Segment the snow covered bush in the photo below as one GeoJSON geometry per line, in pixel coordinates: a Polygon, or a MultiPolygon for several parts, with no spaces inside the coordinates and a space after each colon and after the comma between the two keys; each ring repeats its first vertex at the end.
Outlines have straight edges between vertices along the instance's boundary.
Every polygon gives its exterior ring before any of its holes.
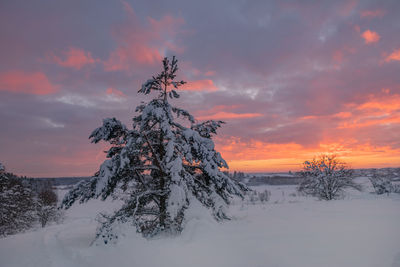
{"type": "Polygon", "coordinates": [[[0,175],[0,236],[4,236],[17,233],[31,228],[36,223],[35,203],[34,194],[28,185],[24,183],[23,179],[19,178],[11,173],[2,172],[0,175]]]}
{"type": "Polygon", "coordinates": [[[97,233],[97,238],[103,239],[105,243],[119,236],[114,230],[116,223],[130,223],[147,238],[162,233],[178,233],[183,229],[185,212],[194,198],[210,209],[216,220],[228,219],[225,208],[233,195],[242,196],[246,186],[232,180],[219,169],[223,167],[228,168],[227,163],[215,149],[212,137],[223,122],[215,121],[197,122],[193,116],[187,111],[171,105],[169,101],[180,97],[177,91],[185,82],[175,80],[178,67],[174,56],[171,61],[164,57],[162,72],[148,80],[143,84],[139,92],[144,94],[157,93],[157,96],[147,103],[143,103],[136,108],[137,115],[133,119],[132,130],[114,118],[104,119],[102,126],[94,130],[90,136],[93,143],[104,141],[111,143],[111,147],[107,152],[107,158],[94,177],[75,186],[64,198],[63,206],[67,208],[77,201],[84,202],[93,198],[105,199],[109,197],[120,198],[118,192],[125,191],[124,205],[112,215],[105,217],[97,233]]]}
{"type": "Polygon", "coordinates": [[[272,193],[268,190],[264,190],[263,192],[258,192],[258,197],[261,203],[263,203],[269,201],[271,194],[272,193]]]}
{"type": "Polygon", "coordinates": [[[346,188],[353,188],[361,191],[361,186],[354,182],[353,170],[348,168],[346,164],[338,160],[337,155],[322,155],[317,158],[315,158],[311,161],[305,161],[303,164],[303,169],[300,173],[303,179],[298,188],[298,191],[307,195],[312,195],[324,200],[330,200],[339,198],[343,196],[344,190],[346,188]]]}
{"type": "Polygon", "coordinates": [[[395,169],[391,171],[387,172],[382,171],[385,169],[379,170],[374,169],[373,171],[372,169],[372,176],[368,177],[371,183],[372,184],[376,194],[381,194],[400,193],[400,185],[392,182],[399,176],[395,169]]]}
{"type": "Polygon", "coordinates": [[[269,190],[265,189],[264,191],[260,192],[255,190],[249,191],[246,194],[246,199],[248,204],[255,204],[260,203],[262,204],[269,201],[271,194],[271,193],[269,190]]]}
{"type": "Polygon", "coordinates": [[[39,222],[43,228],[50,222],[58,222],[62,220],[63,215],[62,211],[57,208],[58,201],[58,197],[56,193],[53,189],[51,183],[47,182],[43,182],[43,184],[37,192],[36,201],[36,214],[39,222]]]}

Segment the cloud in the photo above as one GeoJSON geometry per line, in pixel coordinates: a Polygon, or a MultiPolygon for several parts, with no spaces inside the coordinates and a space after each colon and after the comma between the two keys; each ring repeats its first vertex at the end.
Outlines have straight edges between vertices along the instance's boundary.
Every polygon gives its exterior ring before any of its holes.
{"type": "Polygon", "coordinates": [[[381,111],[388,112],[400,111],[400,95],[398,94],[388,94],[387,92],[387,94],[383,96],[379,96],[373,95],[369,96],[369,100],[363,103],[357,107],[357,109],[362,110],[377,110],[381,111]]]}
{"type": "Polygon", "coordinates": [[[47,126],[53,128],[64,128],[65,126],[64,124],[55,122],[49,118],[47,118],[41,117],[40,120],[47,126]]]}
{"type": "Polygon", "coordinates": [[[179,89],[187,91],[203,91],[210,92],[217,91],[218,89],[217,85],[216,87],[213,81],[208,79],[204,79],[206,80],[198,80],[190,81],[185,84],[179,88],[179,89]]]}
{"type": "Polygon", "coordinates": [[[146,1],[134,1],[133,9],[127,2],[106,1],[100,5],[77,5],[75,1],[69,1],[46,7],[38,3],[25,8],[17,2],[0,9],[3,22],[0,76],[0,125],[8,125],[0,130],[0,157],[11,163],[18,174],[43,173],[50,175],[92,175],[104,157],[93,160],[100,147],[90,146],[87,137],[106,117],[118,117],[129,125],[133,106],[148,98],[134,93],[140,84],[159,72],[163,56],[177,55],[180,69],[178,78],[189,82],[175,103],[202,119],[220,119],[226,121],[216,137],[217,146],[234,169],[263,171],[278,168],[287,170],[318,153],[326,151],[338,151],[352,161],[365,162],[372,166],[398,165],[400,142],[398,135],[400,129],[398,106],[400,91],[400,77],[398,73],[400,54],[396,27],[400,21],[398,1],[327,1],[323,3],[268,1],[235,1],[229,4],[217,1],[188,2],[170,1],[166,4],[153,5],[146,1]],[[379,41],[366,44],[362,34],[367,30],[378,33],[379,41]],[[10,70],[21,70],[14,83],[3,77],[10,70]],[[41,78],[32,78],[34,73],[42,73],[41,78]],[[37,59],[45,56],[48,64],[37,59]],[[35,95],[53,93],[42,98],[35,95]],[[33,150],[38,157],[32,159],[33,150]],[[47,117],[50,121],[37,119],[47,117]]]}
{"type": "Polygon", "coordinates": [[[351,128],[355,128],[357,129],[375,126],[383,127],[381,126],[393,127],[396,125],[400,126],[400,94],[387,94],[381,95],[370,95],[366,101],[362,103],[358,104],[347,104],[352,110],[352,116],[347,117],[342,120],[338,126],[338,129],[351,128]]]}
{"type": "Polygon", "coordinates": [[[46,58],[51,62],[53,62],[59,65],[64,67],[73,68],[77,70],[79,70],[85,66],[95,64],[98,60],[94,59],[92,56],[90,52],[85,52],[84,50],[77,48],[71,47],[66,51],[62,52],[62,57],[57,56],[53,53],[49,53],[46,58]]]}
{"type": "Polygon", "coordinates": [[[319,124],[324,126],[325,130],[323,136],[332,138],[337,137],[353,136],[354,138],[358,137],[360,142],[362,142],[360,136],[362,132],[368,132],[373,127],[386,127],[385,131],[395,131],[395,127],[400,127],[400,94],[389,94],[385,89],[383,95],[375,94],[369,95],[366,100],[365,100],[360,103],[348,103],[343,107],[343,111],[334,114],[306,116],[299,118],[299,122],[303,121],[313,124],[319,124]]]}
{"type": "Polygon", "coordinates": [[[359,168],[389,166],[395,166],[398,162],[398,158],[400,155],[400,149],[394,149],[389,146],[375,146],[368,143],[360,145],[354,140],[335,142],[328,141],[319,143],[313,147],[305,147],[296,143],[276,144],[254,140],[244,141],[239,138],[230,137],[216,139],[216,148],[227,162],[231,170],[238,170],[250,172],[277,171],[298,170],[302,167],[301,163],[312,158],[316,155],[324,153],[334,153],[354,168],[359,168]]]}
{"type": "Polygon", "coordinates": [[[61,103],[73,106],[79,106],[87,108],[95,107],[97,105],[96,104],[93,100],[88,97],[82,95],[76,94],[65,94],[61,96],[60,96],[55,99],[57,102],[61,102],[61,103]]]}
{"type": "Polygon", "coordinates": [[[108,95],[112,95],[118,97],[126,97],[126,95],[121,91],[117,89],[113,88],[109,87],[111,88],[107,88],[106,93],[108,95]]]}
{"type": "Polygon", "coordinates": [[[332,117],[336,118],[340,118],[342,119],[349,118],[353,115],[352,114],[351,112],[340,112],[332,115],[334,116],[332,117]]]}
{"type": "Polygon", "coordinates": [[[35,72],[13,71],[7,71],[9,72],[0,73],[0,91],[7,91],[15,93],[22,93],[38,95],[45,95],[54,93],[58,90],[58,86],[51,83],[45,74],[41,72],[35,72]]]}
{"type": "Polygon", "coordinates": [[[106,95],[104,99],[107,102],[124,102],[127,100],[127,96],[121,91],[117,89],[113,88],[109,87],[111,88],[107,88],[106,93],[106,95]]]}
{"type": "Polygon", "coordinates": [[[197,117],[197,119],[202,120],[220,120],[239,119],[245,119],[258,117],[263,116],[263,114],[257,113],[238,113],[226,112],[222,111],[214,114],[206,115],[197,117]]]}
{"type": "Polygon", "coordinates": [[[206,76],[215,76],[216,74],[216,72],[214,71],[207,71],[203,74],[206,76]]]}
{"type": "Polygon", "coordinates": [[[396,61],[400,61],[400,48],[396,50],[395,50],[389,55],[385,58],[386,63],[387,62],[396,61]]]}
{"type": "Polygon", "coordinates": [[[134,71],[136,66],[143,65],[152,65],[160,62],[165,55],[166,50],[177,52],[181,52],[183,48],[177,45],[174,40],[179,31],[179,27],[185,22],[182,18],[178,18],[168,15],[163,16],[159,21],[150,17],[147,18],[147,24],[143,24],[139,19],[132,8],[127,2],[123,2],[124,8],[126,12],[127,19],[124,23],[116,28],[113,33],[117,43],[117,47],[110,55],[108,59],[104,63],[104,69],[107,71],[134,71]]]}
{"type": "Polygon", "coordinates": [[[257,113],[237,113],[228,111],[238,107],[240,107],[236,105],[232,106],[218,105],[220,106],[215,106],[215,107],[206,111],[202,111],[198,112],[199,116],[196,118],[199,120],[223,120],[242,119],[247,119],[259,117],[263,116],[263,114],[257,113]]]}
{"type": "Polygon", "coordinates": [[[385,12],[385,11],[381,9],[377,9],[375,10],[364,10],[360,12],[361,19],[362,18],[371,18],[380,17],[384,16],[385,12]]]}
{"type": "Polygon", "coordinates": [[[369,44],[378,42],[380,39],[380,37],[378,33],[373,31],[367,30],[361,34],[362,39],[363,37],[364,39],[366,44],[369,44]]]}

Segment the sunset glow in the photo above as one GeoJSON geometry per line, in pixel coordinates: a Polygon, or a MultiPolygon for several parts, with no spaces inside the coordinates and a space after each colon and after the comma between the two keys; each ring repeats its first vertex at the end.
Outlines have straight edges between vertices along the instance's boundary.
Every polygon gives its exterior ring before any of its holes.
{"type": "Polygon", "coordinates": [[[160,70],[162,57],[176,55],[180,66],[178,79],[187,81],[174,104],[187,110],[199,120],[222,120],[226,122],[214,139],[217,149],[233,171],[259,172],[299,170],[302,162],[322,153],[335,153],[354,168],[400,167],[400,41],[399,37],[400,13],[400,1],[353,1],[343,0],[315,4],[304,1],[293,4],[280,1],[252,2],[232,2],[229,8],[218,2],[172,2],[168,5],[146,1],[112,1],[94,4],[65,1],[56,5],[50,1],[41,1],[24,5],[14,1],[0,4],[0,32],[2,39],[0,54],[0,161],[11,171],[21,175],[50,177],[55,176],[89,176],[98,170],[99,164],[105,159],[104,146],[91,144],[88,138],[92,130],[99,126],[103,118],[118,117],[130,127],[135,108],[141,102],[149,99],[137,93],[142,83],[160,70]]]}

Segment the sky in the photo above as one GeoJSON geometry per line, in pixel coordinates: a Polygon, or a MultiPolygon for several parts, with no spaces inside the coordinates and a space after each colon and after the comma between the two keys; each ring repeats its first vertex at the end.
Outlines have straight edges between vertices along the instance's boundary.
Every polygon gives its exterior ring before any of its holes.
{"type": "Polygon", "coordinates": [[[181,92],[181,98],[172,103],[188,110],[199,120],[218,119],[226,122],[214,138],[216,148],[228,163],[231,171],[261,172],[298,170],[304,161],[322,153],[335,153],[353,168],[400,167],[400,1],[243,1],[119,1],[79,0],[63,1],[44,0],[32,1],[0,1],[0,160],[9,172],[35,177],[89,176],[96,172],[105,157],[106,144],[91,144],[88,138],[91,132],[102,124],[102,118],[115,117],[130,126],[137,104],[150,98],[137,93],[142,83],[160,71],[162,57],[175,55],[179,61],[180,72],[177,77],[188,82],[181,92]]]}

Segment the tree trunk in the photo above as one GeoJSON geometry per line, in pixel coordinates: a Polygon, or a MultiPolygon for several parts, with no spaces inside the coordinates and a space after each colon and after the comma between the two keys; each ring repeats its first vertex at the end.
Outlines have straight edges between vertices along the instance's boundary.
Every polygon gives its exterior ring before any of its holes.
{"type": "MultiPolygon", "coordinates": [[[[167,198],[166,194],[162,194],[160,197],[160,225],[163,230],[166,228],[167,212],[167,198]]],[[[159,141],[160,143],[158,147],[158,154],[161,161],[164,157],[165,153],[163,145],[164,138],[162,132],[161,132],[159,137],[159,141]]],[[[166,180],[166,175],[162,169],[160,169],[160,190],[163,192],[165,189],[166,184],[165,178],[166,180]]],[[[158,163],[161,164],[161,162],[158,163]]]]}
{"type": "MultiPolygon", "coordinates": [[[[160,225],[164,230],[166,226],[166,221],[167,205],[166,203],[167,199],[165,195],[164,194],[160,196],[160,219],[159,217],[160,223],[160,225]]],[[[163,190],[164,190],[165,184],[164,178],[161,174],[160,179],[160,189],[163,190]]]]}

